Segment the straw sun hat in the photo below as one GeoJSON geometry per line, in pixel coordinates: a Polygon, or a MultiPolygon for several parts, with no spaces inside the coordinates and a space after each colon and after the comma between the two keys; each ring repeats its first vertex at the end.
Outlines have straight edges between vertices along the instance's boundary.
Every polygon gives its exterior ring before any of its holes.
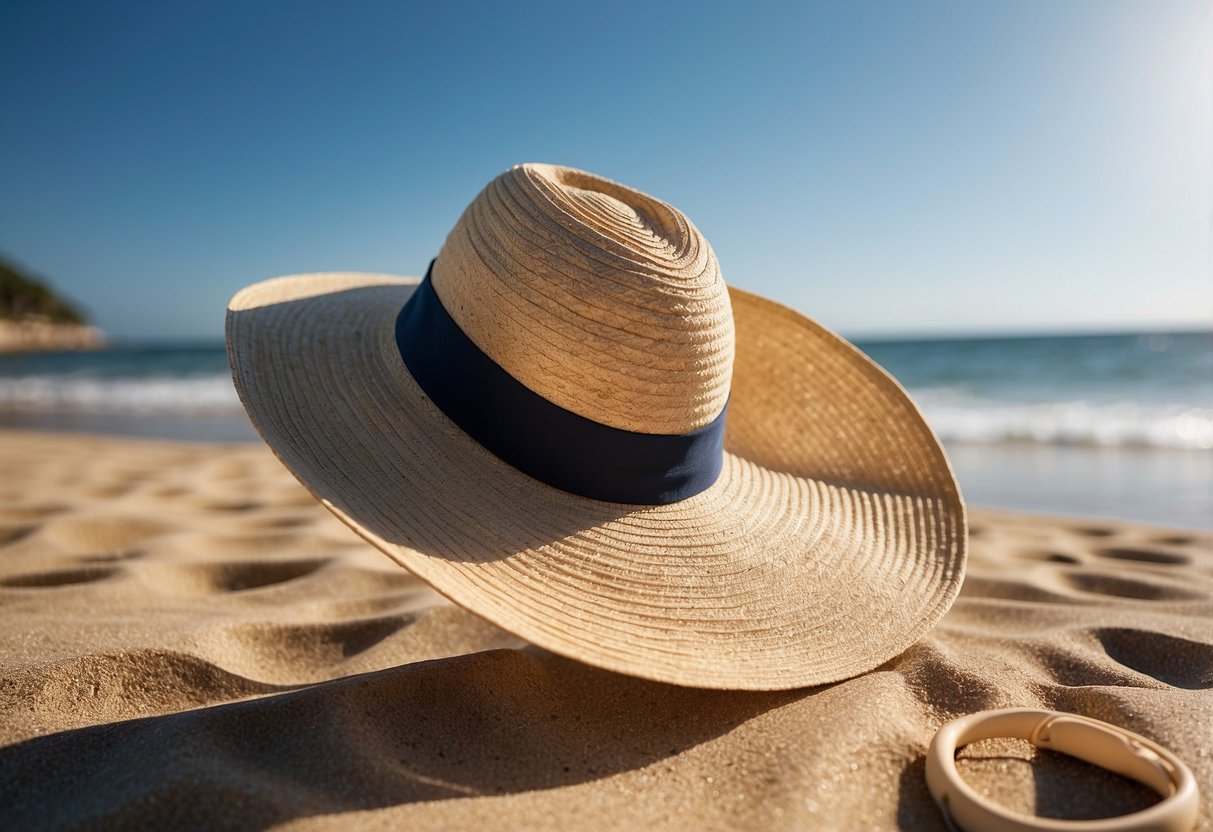
{"type": "Polygon", "coordinates": [[[615,671],[683,685],[739,689],[779,689],[836,681],[868,671],[903,651],[941,619],[960,589],[966,557],[965,507],[942,449],[901,386],[850,344],[793,310],[724,284],[714,252],[693,224],[672,206],[617,183],[575,169],[528,163],[491,181],[461,216],[424,280],[348,272],[269,279],[241,290],[228,305],[227,336],[235,383],[254,425],[283,462],[320,501],[360,535],[455,602],[542,648],[615,671]]]}

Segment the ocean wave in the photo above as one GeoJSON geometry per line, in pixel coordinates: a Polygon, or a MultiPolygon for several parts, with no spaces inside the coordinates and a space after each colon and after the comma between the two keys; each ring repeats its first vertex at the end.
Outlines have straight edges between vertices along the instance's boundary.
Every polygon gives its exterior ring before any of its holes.
{"type": "Polygon", "coordinates": [[[1181,404],[1150,404],[1126,401],[1108,402],[1073,401],[1027,402],[1004,402],[966,397],[951,390],[912,391],[912,395],[930,424],[943,441],[983,443],[1026,442],[1041,444],[1157,448],[1192,450],[1213,449],[1213,409],[1181,404]]]}
{"type": "Polygon", "coordinates": [[[183,413],[240,413],[242,409],[230,376],[226,375],[179,377],[103,378],[84,376],[65,376],[49,375],[0,378],[0,410],[29,413],[48,412],[72,412],[118,414],[183,413]]]}
{"type": "MultiPolygon", "coordinates": [[[[1184,404],[1150,404],[1135,402],[1048,401],[1031,403],[985,399],[945,387],[910,390],[934,431],[945,441],[980,443],[1028,442],[1041,444],[1138,447],[1195,450],[1213,449],[1213,409],[1184,404]]],[[[0,378],[0,412],[41,413],[158,414],[241,414],[243,410],[229,375],[127,377],[107,378],[84,375],[37,375],[0,378]]]]}

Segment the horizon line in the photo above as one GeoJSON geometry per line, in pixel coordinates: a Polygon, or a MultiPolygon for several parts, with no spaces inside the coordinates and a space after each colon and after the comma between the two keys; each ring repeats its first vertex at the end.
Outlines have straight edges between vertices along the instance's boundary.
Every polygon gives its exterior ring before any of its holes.
{"type": "MultiPolygon", "coordinates": [[[[879,343],[955,341],[1006,340],[1041,338],[1141,336],[1146,335],[1213,335],[1213,321],[1206,325],[1194,325],[1190,323],[1173,323],[1152,325],[1144,328],[1139,325],[1076,325],[1070,328],[1048,325],[1037,328],[1000,328],[996,330],[948,329],[913,331],[891,329],[887,330],[852,331],[827,328],[849,341],[860,343],[879,343]]],[[[165,335],[136,336],[112,336],[105,333],[106,347],[177,347],[182,348],[219,346],[225,344],[225,337],[218,335],[177,336],[165,335]]]]}

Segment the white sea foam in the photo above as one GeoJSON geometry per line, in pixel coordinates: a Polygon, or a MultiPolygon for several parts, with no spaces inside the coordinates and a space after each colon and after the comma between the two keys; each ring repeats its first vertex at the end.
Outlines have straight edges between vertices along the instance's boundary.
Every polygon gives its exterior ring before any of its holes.
{"type": "Polygon", "coordinates": [[[1160,404],[1123,401],[1100,403],[1083,400],[1036,402],[1001,402],[970,397],[948,389],[910,391],[931,425],[944,441],[995,443],[1002,442],[1025,442],[1072,445],[1144,447],[1192,450],[1213,449],[1213,409],[1181,404],[1160,404]]]}
{"type": "MultiPolygon", "coordinates": [[[[985,399],[944,387],[910,390],[932,427],[944,441],[989,443],[1016,442],[1071,445],[1149,447],[1192,450],[1213,449],[1213,409],[1188,405],[1127,402],[1053,401],[1030,403],[985,399]]],[[[87,375],[36,375],[0,378],[0,412],[37,413],[152,414],[239,414],[243,411],[228,374],[177,377],[167,376],[105,378],[87,375]]]]}
{"type": "Polygon", "coordinates": [[[242,409],[230,377],[226,375],[185,377],[102,378],[90,376],[35,375],[19,377],[0,377],[0,410],[30,413],[47,412],[75,412],[117,414],[188,413],[219,413],[238,412],[242,409]]]}

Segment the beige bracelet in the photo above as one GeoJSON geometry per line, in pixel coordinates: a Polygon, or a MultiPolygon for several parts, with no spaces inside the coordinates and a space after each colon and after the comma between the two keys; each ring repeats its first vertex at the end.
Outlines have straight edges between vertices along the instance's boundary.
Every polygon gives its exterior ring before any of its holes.
{"type": "Polygon", "coordinates": [[[1039,829],[1060,832],[1146,832],[1192,832],[1199,810],[1198,788],[1192,771],[1173,753],[1143,736],[1095,719],[1064,713],[1024,709],[985,711],[949,722],[940,728],[931,743],[926,760],[926,784],[950,827],[973,832],[1034,832],[1039,829]],[[1032,817],[1000,807],[983,798],[959,776],[954,760],[958,748],[977,741],[1003,737],[1023,738],[1037,747],[1065,753],[1143,783],[1164,796],[1162,802],[1135,813],[1106,819],[1070,821],[1032,817]]]}

